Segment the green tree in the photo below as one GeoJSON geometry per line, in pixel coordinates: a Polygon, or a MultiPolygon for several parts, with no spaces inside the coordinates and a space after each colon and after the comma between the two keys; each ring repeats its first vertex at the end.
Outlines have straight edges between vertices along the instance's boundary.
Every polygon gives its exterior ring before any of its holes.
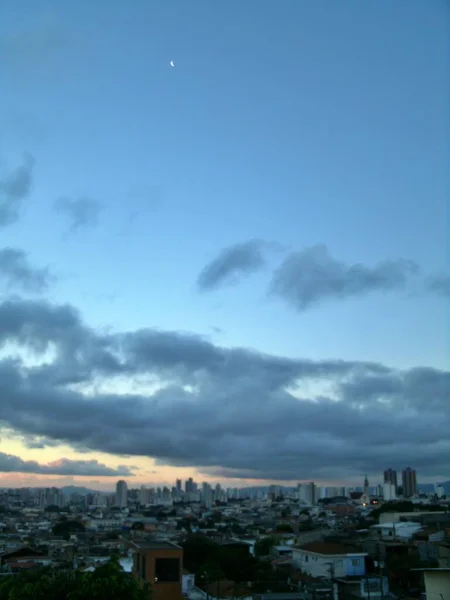
{"type": "Polygon", "coordinates": [[[59,521],[53,526],[52,531],[54,535],[61,536],[67,539],[73,534],[85,532],[85,527],[80,521],[64,519],[59,521]]]}
{"type": "Polygon", "coordinates": [[[0,584],[0,600],[112,600],[150,600],[150,589],[146,586],[142,587],[129,573],[125,573],[117,560],[113,560],[99,567],[93,572],[66,571],[62,572],[55,572],[48,568],[5,578],[0,584]]]}
{"type": "Polygon", "coordinates": [[[276,527],[277,531],[281,532],[292,533],[293,531],[292,527],[290,524],[286,523],[281,523],[276,527]]]}
{"type": "Polygon", "coordinates": [[[50,505],[45,508],[45,512],[50,512],[57,513],[61,512],[61,508],[56,505],[50,505]]]}
{"type": "Polygon", "coordinates": [[[255,555],[259,557],[262,556],[267,556],[270,552],[271,548],[276,545],[279,541],[277,537],[273,536],[267,536],[257,541],[255,545],[255,555]]]}

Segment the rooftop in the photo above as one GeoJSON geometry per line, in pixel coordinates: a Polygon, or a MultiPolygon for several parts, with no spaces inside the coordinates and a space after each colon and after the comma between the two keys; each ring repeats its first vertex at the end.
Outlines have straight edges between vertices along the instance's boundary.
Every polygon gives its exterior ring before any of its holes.
{"type": "Polygon", "coordinates": [[[310,542],[296,547],[296,548],[307,552],[311,552],[317,554],[333,555],[362,554],[367,554],[353,547],[337,543],[331,542],[321,542],[318,541],[314,542],[310,542]]]}
{"type": "Polygon", "coordinates": [[[135,547],[142,550],[180,550],[181,547],[171,542],[166,541],[152,540],[145,540],[141,541],[133,541],[132,544],[135,547]]]}

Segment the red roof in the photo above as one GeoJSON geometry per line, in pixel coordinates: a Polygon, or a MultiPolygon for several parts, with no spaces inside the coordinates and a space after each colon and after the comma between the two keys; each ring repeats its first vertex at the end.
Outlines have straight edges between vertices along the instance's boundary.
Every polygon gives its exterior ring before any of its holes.
{"type": "Polygon", "coordinates": [[[9,568],[24,569],[28,569],[37,567],[41,566],[39,562],[33,561],[26,561],[22,562],[13,562],[8,564],[9,568]]]}

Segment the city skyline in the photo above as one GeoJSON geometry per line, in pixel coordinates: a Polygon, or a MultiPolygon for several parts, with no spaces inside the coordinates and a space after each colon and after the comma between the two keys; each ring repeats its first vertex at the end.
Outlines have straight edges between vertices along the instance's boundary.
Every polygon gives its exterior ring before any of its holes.
{"type": "Polygon", "coordinates": [[[132,10],[113,0],[106,7],[84,0],[24,0],[20,5],[4,0],[0,22],[0,298],[0,487],[79,485],[109,490],[121,478],[134,487],[189,479],[228,483],[232,487],[308,481],[333,486],[383,479],[384,469],[415,469],[420,483],[450,480],[448,303],[450,295],[448,243],[449,92],[447,82],[450,35],[445,3],[409,2],[407,11],[398,3],[314,2],[260,0],[188,3],[181,0],[135,1],[132,10]]]}

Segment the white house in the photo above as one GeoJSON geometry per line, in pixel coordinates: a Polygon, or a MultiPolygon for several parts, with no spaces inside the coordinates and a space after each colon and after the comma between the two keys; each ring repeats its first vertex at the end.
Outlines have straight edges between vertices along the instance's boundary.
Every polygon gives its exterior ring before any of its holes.
{"type": "Polygon", "coordinates": [[[383,540],[404,539],[406,540],[412,538],[413,535],[422,529],[422,525],[415,522],[387,522],[380,524],[371,526],[370,530],[377,534],[379,538],[383,540]]]}
{"type": "Polygon", "coordinates": [[[293,547],[293,565],[305,573],[313,577],[330,577],[331,574],[336,577],[357,576],[361,576],[365,575],[365,559],[367,553],[360,552],[344,545],[330,542],[312,542],[299,546],[293,547]]]}

